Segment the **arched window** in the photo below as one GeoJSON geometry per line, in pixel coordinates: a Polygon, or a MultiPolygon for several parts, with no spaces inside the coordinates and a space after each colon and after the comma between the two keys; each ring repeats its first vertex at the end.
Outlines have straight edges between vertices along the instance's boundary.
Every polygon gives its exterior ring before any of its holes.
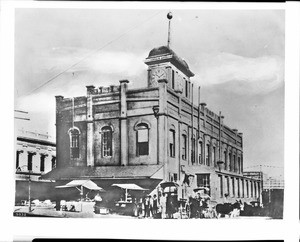
{"type": "Polygon", "coordinates": [[[102,143],[101,141],[102,147],[102,157],[108,157],[112,156],[112,128],[110,126],[106,126],[101,129],[102,137],[102,143]]]}
{"type": "Polygon", "coordinates": [[[192,164],[195,164],[196,160],[196,152],[195,154],[196,146],[196,139],[193,137],[191,140],[191,146],[192,144],[191,150],[192,148],[191,153],[191,160],[192,164]]]}
{"type": "Polygon", "coordinates": [[[80,133],[78,129],[74,128],[69,131],[70,137],[70,150],[71,158],[79,158],[79,139],[80,133]]]}
{"type": "Polygon", "coordinates": [[[136,125],[136,129],[137,133],[136,132],[137,150],[137,156],[149,155],[149,129],[148,125],[144,123],[139,123],[141,124],[136,125]]]}

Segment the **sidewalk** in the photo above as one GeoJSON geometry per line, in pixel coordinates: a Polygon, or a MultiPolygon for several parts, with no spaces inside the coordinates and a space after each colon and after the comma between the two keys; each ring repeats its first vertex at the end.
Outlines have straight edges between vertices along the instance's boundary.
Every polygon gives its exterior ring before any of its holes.
{"type": "Polygon", "coordinates": [[[57,211],[53,208],[32,207],[32,210],[29,214],[29,208],[26,206],[15,206],[14,212],[15,216],[26,217],[44,217],[65,218],[119,218],[132,219],[136,219],[136,217],[114,214],[106,214],[108,215],[102,214],[96,214],[93,212],[77,212],[61,211],[57,211]]]}

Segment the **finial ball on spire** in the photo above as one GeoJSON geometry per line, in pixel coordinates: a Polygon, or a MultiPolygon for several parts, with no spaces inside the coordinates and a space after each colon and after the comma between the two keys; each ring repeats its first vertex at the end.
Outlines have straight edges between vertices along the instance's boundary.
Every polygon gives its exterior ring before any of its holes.
{"type": "Polygon", "coordinates": [[[170,21],[171,20],[173,16],[172,13],[173,12],[169,12],[167,15],[167,17],[170,21]]]}

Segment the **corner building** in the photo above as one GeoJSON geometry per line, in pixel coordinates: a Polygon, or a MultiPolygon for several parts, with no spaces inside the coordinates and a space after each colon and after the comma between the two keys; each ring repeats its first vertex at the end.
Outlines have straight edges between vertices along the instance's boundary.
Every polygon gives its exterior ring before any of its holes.
{"type": "Polygon", "coordinates": [[[22,129],[16,131],[15,160],[15,203],[20,204],[24,200],[28,200],[30,190],[31,199],[39,199],[43,200],[47,199],[52,186],[51,181],[49,180],[39,180],[40,176],[47,173],[56,167],[56,146],[51,137],[47,134],[42,134],[22,129]]]}
{"type": "Polygon", "coordinates": [[[208,109],[205,103],[200,103],[200,89],[195,90],[190,78],[194,76],[187,63],[168,47],[164,46],[151,50],[144,63],[148,66],[147,75],[148,87],[138,89],[128,89],[128,80],[121,80],[119,86],[99,87],[87,86],[87,95],[82,97],[68,98],[56,95],[57,159],[57,168],[43,176],[64,183],[68,180],[89,178],[105,189],[109,189],[110,185],[114,183],[134,183],[153,191],[161,181],[174,181],[180,183],[178,198],[186,198],[195,187],[208,187],[211,198],[216,202],[222,202],[226,193],[229,195],[228,201],[233,202],[238,199],[249,202],[260,198],[261,188],[261,181],[243,175],[243,135],[236,130],[224,125],[222,113],[218,115],[208,109]]]}

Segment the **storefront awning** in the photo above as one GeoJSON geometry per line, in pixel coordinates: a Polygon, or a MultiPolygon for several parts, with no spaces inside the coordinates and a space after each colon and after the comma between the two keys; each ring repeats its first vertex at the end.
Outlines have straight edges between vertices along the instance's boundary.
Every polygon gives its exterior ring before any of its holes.
{"type": "Polygon", "coordinates": [[[75,180],[94,179],[92,180],[99,179],[116,179],[114,178],[122,179],[120,178],[129,179],[135,179],[148,178],[163,179],[161,170],[164,165],[138,165],[134,166],[130,165],[128,166],[112,166],[78,167],[66,167],[56,168],[44,175],[42,175],[40,179],[55,180],[75,180]]]}

